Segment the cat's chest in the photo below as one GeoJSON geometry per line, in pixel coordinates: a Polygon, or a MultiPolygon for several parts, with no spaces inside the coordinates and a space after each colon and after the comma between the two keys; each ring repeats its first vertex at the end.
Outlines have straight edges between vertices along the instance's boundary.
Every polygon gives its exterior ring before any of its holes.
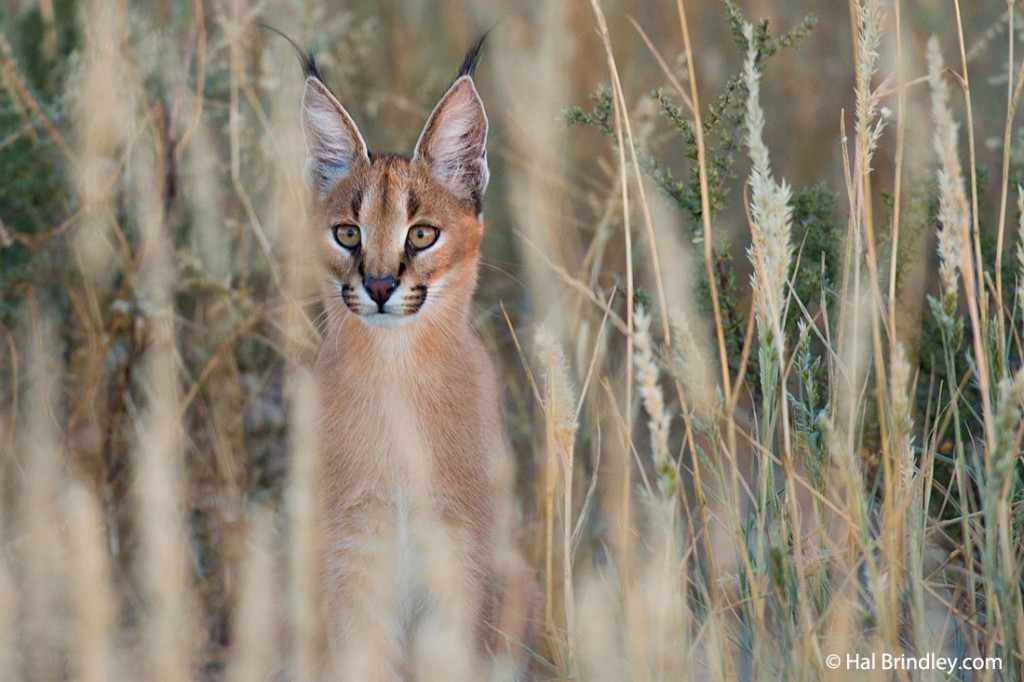
{"type": "MultiPolygon", "coordinates": [[[[343,520],[345,543],[382,543],[395,553],[389,562],[397,573],[398,584],[411,585],[413,577],[422,570],[424,547],[437,545],[438,538],[432,536],[451,518],[462,484],[453,484],[452,477],[438,474],[452,461],[455,444],[439,435],[452,429],[438,424],[431,412],[431,405],[421,386],[393,383],[376,391],[369,391],[360,397],[350,419],[330,431],[324,448],[325,483],[338,492],[332,496],[333,517],[343,520]]],[[[411,593],[402,599],[413,599],[411,593]]]]}
{"type": "Polygon", "coordinates": [[[480,389],[480,377],[459,367],[467,358],[444,357],[445,362],[396,363],[364,362],[354,356],[341,354],[334,360],[323,357],[318,378],[321,399],[320,446],[324,490],[335,505],[347,507],[364,499],[389,503],[404,499],[414,506],[417,500],[432,500],[446,515],[459,514],[463,507],[472,506],[488,486],[487,457],[500,451],[500,428],[493,413],[493,404],[480,389]]]}
{"type": "Polygon", "coordinates": [[[446,428],[441,421],[452,416],[439,413],[430,385],[397,368],[385,371],[362,368],[360,372],[345,367],[321,385],[321,448],[328,467],[337,466],[340,474],[380,486],[396,486],[405,487],[430,474],[431,464],[443,446],[437,442],[436,431],[446,428]]]}

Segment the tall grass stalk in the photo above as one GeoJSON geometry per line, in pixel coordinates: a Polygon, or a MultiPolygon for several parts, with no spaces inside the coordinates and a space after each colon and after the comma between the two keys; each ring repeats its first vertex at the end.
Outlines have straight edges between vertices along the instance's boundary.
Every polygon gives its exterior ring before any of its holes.
{"type": "Polygon", "coordinates": [[[92,493],[79,484],[67,491],[64,504],[69,536],[69,563],[74,569],[74,578],[70,584],[74,614],[74,653],[76,678],[87,682],[98,682],[115,678],[114,643],[113,638],[115,622],[114,598],[103,530],[102,513],[92,493]]]}
{"type": "MultiPolygon", "coordinates": [[[[771,458],[762,458],[759,469],[758,515],[761,545],[758,549],[758,560],[764,576],[771,561],[770,555],[785,546],[792,552],[798,591],[806,595],[807,583],[803,553],[803,535],[795,481],[794,459],[789,420],[789,410],[783,367],[786,354],[786,340],[783,330],[791,263],[793,258],[791,190],[785,180],[777,182],[773,178],[768,149],[763,140],[764,116],[760,101],[760,74],[758,70],[753,25],[747,22],[742,30],[749,46],[744,67],[744,77],[747,93],[745,113],[746,143],[752,163],[750,178],[750,226],[752,241],[748,256],[752,264],[751,286],[754,293],[753,309],[757,324],[760,383],[763,396],[759,447],[766,453],[779,453],[785,478],[785,502],[788,506],[788,515],[778,506],[771,458]]],[[[801,601],[796,627],[799,631],[799,642],[806,643],[812,617],[805,601],[801,601]]],[[[799,667],[805,667],[813,653],[804,650],[799,667]]]]}
{"type": "MultiPolygon", "coordinates": [[[[633,357],[634,313],[632,303],[635,293],[632,216],[630,199],[623,120],[626,114],[620,88],[613,98],[612,108],[616,141],[618,190],[621,197],[623,240],[625,259],[626,298],[629,303],[625,310],[626,332],[626,359],[633,357]]],[[[623,574],[622,587],[627,591],[632,583],[632,568],[634,561],[633,544],[629,538],[632,532],[633,522],[632,500],[634,487],[630,454],[633,426],[633,364],[626,361],[623,404],[625,417],[624,441],[623,446],[624,462],[621,495],[622,504],[617,521],[620,544],[620,570],[623,574]]],[[[611,40],[605,17],[598,0],[591,0],[591,6],[601,36],[610,78],[615,85],[619,82],[614,56],[611,49],[611,40]]]]}
{"type": "MultiPolygon", "coordinates": [[[[1024,667],[1024,600],[1021,593],[1024,410],[1021,311],[1024,306],[1024,187],[1008,207],[1022,161],[1016,114],[1024,85],[1013,2],[994,26],[981,5],[934,7],[866,0],[825,7],[817,34],[798,48],[731,2],[649,5],[634,19],[596,0],[581,8],[549,0],[527,6],[498,0],[473,9],[482,26],[506,16],[490,38],[476,78],[491,121],[491,180],[474,324],[497,362],[517,471],[515,508],[494,510],[509,531],[497,554],[521,540],[543,586],[533,613],[538,638],[525,642],[534,678],[558,680],[831,679],[828,654],[996,656],[1004,667],[961,679],[1016,680],[1024,667]],[[591,128],[562,127],[558,114],[603,81],[583,119],[591,128]],[[957,36],[930,40],[921,65],[922,26],[944,21],[957,36]],[[1005,75],[1007,87],[985,88],[980,74],[1005,75]],[[844,198],[836,208],[827,187],[836,176],[844,198]],[[993,110],[1002,146],[988,150],[993,110]],[[945,68],[942,49],[960,52],[956,70],[945,68]],[[911,123],[930,104],[931,126],[911,123]],[[937,262],[912,263],[933,247],[937,262]]],[[[343,11],[282,0],[209,2],[20,1],[0,14],[0,679],[373,679],[408,645],[417,680],[506,679],[501,664],[478,670],[469,641],[460,540],[441,531],[439,501],[429,494],[425,423],[392,436],[410,482],[407,543],[420,550],[416,576],[436,605],[406,642],[391,629],[400,574],[395,543],[368,546],[363,601],[341,619],[322,598],[320,562],[328,542],[317,522],[317,400],[311,368],[325,325],[300,173],[304,152],[298,112],[303,82],[285,45],[263,41],[252,21],[269,21],[308,44],[375,150],[413,140],[471,29],[458,2],[380,8],[359,0],[343,11]],[[327,630],[337,622],[357,633],[353,651],[332,651],[327,630]]]]}
{"type": "Polygon", "coordinates": [[[1019,309],[1024,309],[1024,186],[1018,184],[1017,193],[1018,227],[1016,254],[1018,268],[1016,279],[1017,284],[1015,292],[1016,298],[1014,308],[1019,309]]]}
{"type": "MultiPolygon", "coordinates": [[[[928,42],[927,60],[932,102],[932,117],[935,124],[933,143],[941,165],[938,173],[940,230],[938,235],[939,273],[942,294],[941,303],[932,305],[933,312],[939,317],[946,374],[950,383],[947,387],[952,414],[956,452],[957,482],[960,510],[971,509],[968,499],[969,490],[968,459],[961,430],[960,409],[961,398],[955,383],[956,373],[954,357],[962,341],[963,328],[962,321],[956,318],[960,277],[960,264],[971,259],[960,254],[964,248],[970,249],[968,207],[957,150],[957,126],[949,109],[949,86],[942,77],[943,63],[937,39],[933,37],[928,42]]],[[[973,530],[970,525],[968,515],[963,513],[961,526],[965,555],[973,556],[973,530]]],[[[971,612],[976,613],[976,573],[968,570],[969,600],[971,612]]],[[[986,588],[989,599],[994,595],[986,588]]]]}
{"type": "Polygon", "coordinates": [[[177,407],[181,398],[176,342],[176,322],[170,293],[173,289],[173,266],[168,257],[172,251],[159,202],[158,191],[167,180],[155,172],[158,150],[146,148],[142,143],[132,164],[138,184],[133,187],[137,221],[142,241],[140,276],[141,293],[149,308],[145,332],[149,351],[143,370],[145,378],[146,408],[141,417],[133,461],[138,471],[137,503],[142,546],[140,577],[146,598],[149,671],[155,678],[174,682],[190,680],[194,629],[185,551],[187,534],[183,508],[184,475],[183,446],[177,407]]]}
{"type": "Polygon", "coordinates": [[[242,682],[271,678],[279,667],[280,649],[278,640],[281,628],[271,625],[279,622],[281,604],[276,600],[266,598],[279,589],[280,582],[275,557],[273,518],[267,510],[258,510],[250,515],[250,534],[235,614],[231,653],[226,669],[226,678],[231,682],[242,682]]]}
{"type": "Polygon", "coordinates": [[[537,346],[545,370],[544,391],[545,441],[546,459],[544,495],[545,503],[546,544],[545,557],[546,627],[550,635],[556,635],[558,630],[563,630],[566,646],[562,652],[565,658],[564,666],[570,676],[576,676],[578,668],[575,649],[576,627],[572,539],[573,518],[574,454],[577,426],[573,409],[576,401],[570,381],[568,368],[561,346],[544,328],[538,331],[537,346]],[[560,588],[556,594],[554,585],[557,560],[562,567],[560,588]],[[562,613],[557,625],[553,609],[558,602],[562,601],[562,613]],[[561,538],[560,556],[556,559],[553,543],[556,536],[561,538]],[[561,509],[555,503],[560,489],[561,495],[561,509]],[[556,516],[560,518],[556,528],[556,516]]]}
{"type": "Polygon", "coordinates": [[[321,674],[325,647],[320,597],[321,589],[317,560],[321,547],[315,516],[315,491],[317,472],[313,435],[315,407],[313,400],[314,390],[312,379],[307,372],[296,369],[291,378],[291,390],[293,435],[290,483],[287,493],[289,532],[288,573],[288,602],[292,637],[291,666],[297,678],[310,679],[321,674]]]}
{"type": "Polygon", "coordinates": [[[59,404],[55,390],[59,369],[52,350],[54,328],[53,321],[30,309],[31,316],[26,320],[28,359],[27,403],[19,433],[17,471],[24,487],[17,506],[16,546],[21,545],[21,551],[13,553],[15,573],[20,588],[17,593],[17,619],[25,624],[15,641],[19,643],[11,673],[17,676],[59,677],[67,664],[69,644],[73,635],[69,631],[65,589],[56,586],[67,585],[68,578],[59,528],[61,524],[60,510],[55,501],[60,499],[64,482],[57,429],[59,404]]]}

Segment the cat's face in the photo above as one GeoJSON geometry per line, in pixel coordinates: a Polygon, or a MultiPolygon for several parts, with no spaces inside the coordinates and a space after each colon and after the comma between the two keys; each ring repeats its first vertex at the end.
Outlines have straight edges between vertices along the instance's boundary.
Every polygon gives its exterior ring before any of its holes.
{"type": "Polygon", "coordinates": [[[452,293],[472,285],[482,230],[472,202],[457,200],[426,166],[398,156],[374,156],[371,162],[361,164],[335,186],[316,214],[315,236],[329,285],[335,287],[339,299],[349,312],[359,315],[370,325],[409,320],[452,293]]]}
{"type": "Polygon", "coordinates": [[[487,119],[470,75],[459,76],[429,117],[412,157],[369,154],[355,124],[317,76],[308,76],[303,104],[303,124],[309,155],[308,172],[314,192],[313,229],[325,277],[326,302],[374,327],[410,322],[437,314],[466,312],[475,285],[478,254],[482,234],[481,205],[488,178],[485,147],[487,119]]]}

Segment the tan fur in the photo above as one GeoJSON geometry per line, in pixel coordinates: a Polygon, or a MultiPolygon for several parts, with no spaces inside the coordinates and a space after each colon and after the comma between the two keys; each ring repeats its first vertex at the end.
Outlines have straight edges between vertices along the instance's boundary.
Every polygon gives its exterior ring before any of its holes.
{"type": "Polygon", "coordinates": [[[356,680],[508,678],[509,668],[523,668],[519,644],[525,640],[534,587],[532,574],[513,543],[512,457],[504,435],[496,371],[486,349],[469,324],[470,301],[476,285],[482,223],[476,209],[487,179],[462,163],[457,145],[466,130],[483,141],[487,122],[469,77],[458,79],[429,120],[412,159],[396,156],[369,157],[352,121],[316,78],[309,78],[304,106],[306,132],[317,189],[311,222],[320,262],[327,323],[314,374],[318,385],[320,454],[318,508],[323,540],[323,590],[328,639],[339,677],[356,680]],[[436,245],[412,254],[405,242],[409,228],[420,223],[442,230],[436,245]],[[366,278],[395,277],[399,284],[381,311],[366,291],[366,278]],[[339,225],[358,225],[364,240],[356,253],[335,244],[333,228],[339,225]],[[467,190],[466,177],[480,183],[478,195],[467,190]]]}

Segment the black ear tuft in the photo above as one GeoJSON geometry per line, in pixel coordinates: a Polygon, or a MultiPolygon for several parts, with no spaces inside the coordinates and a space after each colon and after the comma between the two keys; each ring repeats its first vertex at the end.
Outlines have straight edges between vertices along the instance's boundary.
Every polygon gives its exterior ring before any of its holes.
{"type": "Polygon", "coordinates": [[[287,40],[294,50],[299,60],[305,78],[312,77],[322,82],[323,80],[317,64],[311,50],[301,48],[296,41],[281,31],[269,25],[257,22],[258,26],[277,34],[287,40]]]}
{"type": "Polygon", "coordinates": [[[472,79],[475,75],[475,71],[480,57],[481,49],[487,37],[492,29],[490,29],[480,36],[468,50],[464,58],[456,76],[456,80],[463,76],[468,76],[472,79]]]}
{"type": "Polygon", "coordinates": [[[322,82],[323,80],[317,64],[311,51],[307,49],[304,53],[300,51],[298,54],[305,78],[312,77],[322,82]]]}

